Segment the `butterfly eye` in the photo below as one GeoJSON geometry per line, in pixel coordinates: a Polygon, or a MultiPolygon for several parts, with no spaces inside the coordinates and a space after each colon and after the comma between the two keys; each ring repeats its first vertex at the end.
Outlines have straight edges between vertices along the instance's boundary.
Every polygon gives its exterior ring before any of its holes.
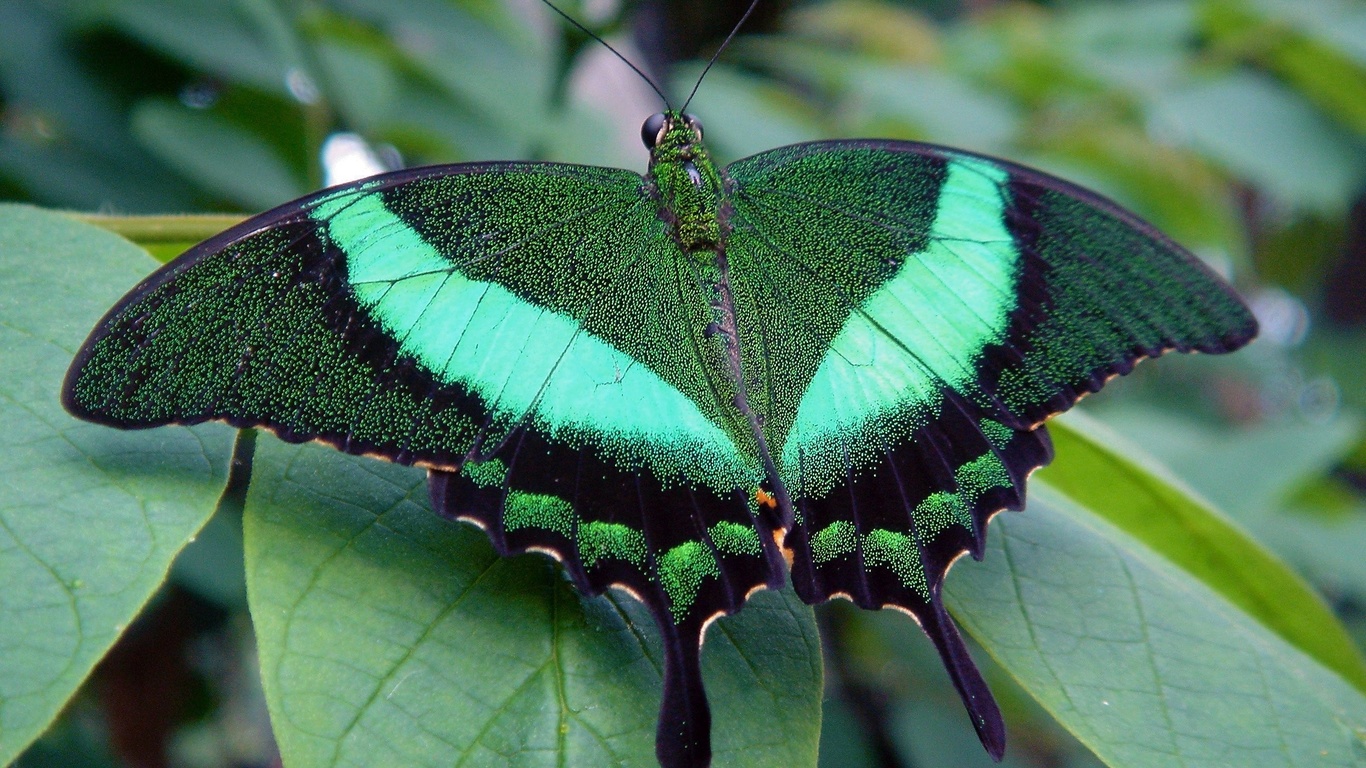
{"type": "Polygon", "coordinates": [[[642,125],[641,134],[642,141],[647,149],[654,149],[661,139],[662,139],[666,124],[666,118],[664,113],[656,113],[647,118],[642,125]]]}
{"type": "Polygon", "coordinates": [[[700,120],[694,116],[687,113],[684,117],[685,122],[693,131],[698,142],[702,141],[703,135],[703,128],[700,120]]]}

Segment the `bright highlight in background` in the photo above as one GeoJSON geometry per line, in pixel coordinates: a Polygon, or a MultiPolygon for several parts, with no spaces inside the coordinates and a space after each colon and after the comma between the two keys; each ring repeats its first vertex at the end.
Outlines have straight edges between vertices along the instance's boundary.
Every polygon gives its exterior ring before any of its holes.
{"type": "Polygon", "coordinates": [[[326,139],[321,150],[325,186],[329,187],[369,177],[390,170],[360,134],[348,132],[339,132],[331,135],[326,139]]]}

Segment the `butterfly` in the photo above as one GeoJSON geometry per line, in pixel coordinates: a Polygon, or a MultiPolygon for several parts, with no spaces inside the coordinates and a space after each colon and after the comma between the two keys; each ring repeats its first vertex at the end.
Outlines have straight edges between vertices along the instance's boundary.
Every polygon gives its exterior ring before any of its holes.
{"type": "Polygon", "coordinates": [[[940,598],[946,571],[961,554],[982,557],[988,520],[999,510],[1023,508],[1026,477],[1053,455],[1043,422],[1144,359],[1171,350],[1228,353],[1254,337],[1257,323],[1233,290],[1186,250],[1113,202],[1052,176],[1002,160],[929,144],[868,140],[814,142],[772,149],[719,168],[710,159],[697,118],[671,108],[644,121],[649,171],[528,162],[471,163],[397,171],[325,190],[261,214],[192,248],[138,285],[99,322],[71,365],[63,390],[64,406],[81,418],[124,429],[218,421],[426,468],[435,511],[482,527],[499,554],[539,551],[554,557],[585,596],[620,587],[648,607],[664,639],[664,689],[655,748],[662,766],[708,766],[710,719],[698,659],[708,623],[741,609],[751,592],[790,583],[808,604],[842,596],[865,608],[895,607],[912,615],[936,647],[987,751],[998,760],[1005,750],[1003,718],[940,598]]]}

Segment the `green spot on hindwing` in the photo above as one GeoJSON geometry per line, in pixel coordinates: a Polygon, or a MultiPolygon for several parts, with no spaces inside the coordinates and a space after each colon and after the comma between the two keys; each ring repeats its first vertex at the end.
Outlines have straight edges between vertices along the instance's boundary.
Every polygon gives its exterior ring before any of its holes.
{"type": "Polygon", "coordinates": [[[929,592],[919,548],[914,540],[904,534],[882,529],[874,529],[864,537],[863,546],[864,562],[869,567],[881,566],[890,568],[897,576],[903,585],[919,594],[925,599],[929,600],[929,592]]]}
{"type": "Polygon", "coordinates": [[[884,567],[893,571],[903,585],[928,599],[928,588],[920,548],[929,545],[946,530],[955,526],[973,531],[972,508],[988,490],[1011,486],[1011,478],[1005,465],[993,450],[980,456],[955,470],[956,492],[942,491],[932,493],[916,505],[913,513],[915,536],[877,528],[861,536],[851,521],[835,521],[810,537],[809,544],[812,561],[817,565],[850,555],[861,549],[865,568],[884,567]]]}
{"type": "Polygon", "coordinates": [[[718,551],[726,555],[759,555],[763,552],[758,533],[752,526],[745,525],[728,521],[722,521],[708,528],[708,535],[718,551]]]}
{"type": "Polygon", "coordinates": [[[643,567],[648,549],[647,543],[642,533],[624,524],[594,521],[580,527],[578,545],[580,558],[585,568],[591,568],[604,558],[612,558],[628,562],[638,567],[643,567]]]}
{"type": "Polygon", "coordinates": [[[1010,442],[1014,435],[1014,430],[994,420],[985,419],[980,422],[979,428],[990,444],[998,450],[1002,449],[1010,442]]]}
{"type": "Polygon", "coordinates": [[[483,488],[501,487],[505,484],[508,470],[504,462],[496,458],[483,461],[471,461],[464,464],[461,469],[461,473],[476,485],[483,488]]]}
{"type": "Polygon", "coordinates": [[[972,523],[969,510],[958,493],[940,491],[931,494],[917,505],[914,512],[917,535],[923,541],[928,542],[950,527],[956,525],[972,530],[972,523]]]}
{"type": "Polygon", "coordinates": [[[576,515],[571,503],[557,496],[513,491],[508,494],[505,504],[503,518],[503,529],[509,531],[526,528],[534,528],[552,531],[567,537],[573,538],[576,515]]]}
{"type": "Polygon", "coordinates": [[[813,562],[817,564],[827,562],[852,553],[858,548],[858,533],[853,523],[848,521],[836,521],[812,536],[810,542],[813,562]]]}
{"type": "Polygon", "coordinates": [[[989,452],[959,467],[955,472],[955,479],[959,488],[958,493],[966,505],[971,505],[990,489],[1008,487],[1012,484],[1008,470],[997,454],[989,452]]]}
{"type": "Polygon", "coordinates": [[[954,474],[957,492],[942,491],[933,493],[918,504],[914,512],[917,536],[920,541],[927,544],[945,530],[956,525],[972,531],[973,527],[971,511],[979,499],[989,490],[1010,487],[1012,483],[1008,470],[997,454],[990,451],[958,467],[954,474]]]}
{"type": "Polygon", "coordinates": [[[671,549],[660,557],[657,564],[660,584],[669,599],[671,614],[676,622],[681,622],[691,608],[696,598],[705,577],[719,578],[720,571],[714,555],[706,545],[699,541],[687,541],[671,549]]]}
{"type": "Polygon", "coordinates": [[[819,564],[852,554],[861,548],[865,568],[886,567],[891,569],[903,584],[928,599],[928,588],[919,549],[914,540],[904,534],[877,528],[863,536],[859,535],[854,524],[848,521],[835,521],[810,538],[810,548],[813,562],[819,564]]]}

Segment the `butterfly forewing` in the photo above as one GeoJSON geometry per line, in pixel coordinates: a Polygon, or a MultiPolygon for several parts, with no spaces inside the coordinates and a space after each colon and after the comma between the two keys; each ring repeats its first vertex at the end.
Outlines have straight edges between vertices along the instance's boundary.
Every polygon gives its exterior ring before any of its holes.
{"type": "Polygon", "coordinates": [[[1009,202],[1006,221],[1023,255],[1017,286],[1018,303],[1003,341],[987,349],[988,365],[1004,371],[990,389],[1015,417],[1036,424],[1102,387],[1111,377],[1129,372],[1139,360],[1169,351],[1220,353],[1240,348],[1256,335],[1257,323],[1240,298],[1199,260],[1150,225],[1094,193],[1029,169],[1014,167],[1002,193],[1009,202]]]}

